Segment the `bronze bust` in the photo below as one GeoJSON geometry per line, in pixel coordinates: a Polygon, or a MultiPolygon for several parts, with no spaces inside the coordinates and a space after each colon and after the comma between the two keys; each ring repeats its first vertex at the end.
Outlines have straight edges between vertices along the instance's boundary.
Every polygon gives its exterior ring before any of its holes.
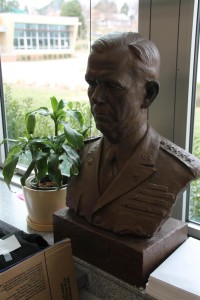
{"type": "Polygon", "coordinates": [[[159,230],[164,222],[169,218],[172,207],[176,200],[184,191],[192,180],[200,178],[200,161],[189,153],[163,137],[148,124],[147,111],[159,92],[159,80],[160,57],[159,52],[153,42],[145,39],[137,33],[127,32],[123,33],[112,33],[101,37],[93,43],[88,62],[85,78],[88,84],[88,95],[92,111],[97,127],[102,133],[102,138],[92,140],[85,145],[81,170],[78,176],[73,178],[68,186],[66,205],[91,224],[103,228],[118,235],[129,234],[144,238],[150,238],[159,230]]]}

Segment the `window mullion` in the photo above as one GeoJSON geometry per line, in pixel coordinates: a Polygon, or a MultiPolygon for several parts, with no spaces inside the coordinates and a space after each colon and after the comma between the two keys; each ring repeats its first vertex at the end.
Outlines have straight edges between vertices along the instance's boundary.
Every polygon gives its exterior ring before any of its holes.
{"type": "MultiPolygon", "coordinates": [[[[0,58],[0,128],[3,130],[0,130],[0,143],[6,136],[7,138],[6,121],[6,117],[4,101],[3,84],[2,75],[1,60],[1,56],[0,58]]],[[[0,166],[2,166],[5,159],[8,148],[7,150],[7,142],[6,144],[5,142],[4,147],[0,147],[0,166]]]]}

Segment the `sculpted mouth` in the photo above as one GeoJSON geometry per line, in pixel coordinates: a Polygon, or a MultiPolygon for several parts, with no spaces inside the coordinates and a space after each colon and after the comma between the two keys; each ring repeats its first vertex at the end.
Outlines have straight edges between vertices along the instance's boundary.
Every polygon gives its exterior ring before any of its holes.
{"type": "Polygon", "coordinates": [[[98,121],[110,120],[111,118],[111,116],[107,114],[94,114],[94,119],[98,121]]]}
{"type": "Polygon", "coordinates": [[[98,109],[93,109],[93,116],[96,118],[107,117],[111,115],[109,114],[107,113],[109,112],[105,112],[104,110],[104,112],[98,109]]]}

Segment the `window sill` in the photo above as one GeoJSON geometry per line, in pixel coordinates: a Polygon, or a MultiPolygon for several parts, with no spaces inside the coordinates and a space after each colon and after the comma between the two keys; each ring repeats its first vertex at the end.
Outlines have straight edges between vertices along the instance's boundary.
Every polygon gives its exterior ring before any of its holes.
{"type": "MultiPolygon", "coordinates": [[[[14,174],[12,181],[12,185],[14,185],[18,187],[22,187],[21,186],[20,180],[21,176],[16,174],[15,176],[14,174]]],[[[3,177],[2,173],[2,169],[0,169],[0,180],[4,181],[2,180],[4,180],[3,177]]]]}
{"type": "Polygon", "coordinates": [[[188,225],[188,235],[198,239],[200,239],[200,225],[189,222],[188,225]]]}

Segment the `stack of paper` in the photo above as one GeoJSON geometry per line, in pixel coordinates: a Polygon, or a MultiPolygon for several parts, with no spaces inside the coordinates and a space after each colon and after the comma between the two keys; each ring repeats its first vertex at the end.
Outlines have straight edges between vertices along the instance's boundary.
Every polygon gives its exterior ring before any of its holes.
{"type": "Polygon", "coordinates": [[[200,240],[195,239],[190,237],[156,269],[152,272],[149,278],[146,289],[147,294],[149,294],[153,297],[159,300],[195,300],[200,299],[200,240]]]}

